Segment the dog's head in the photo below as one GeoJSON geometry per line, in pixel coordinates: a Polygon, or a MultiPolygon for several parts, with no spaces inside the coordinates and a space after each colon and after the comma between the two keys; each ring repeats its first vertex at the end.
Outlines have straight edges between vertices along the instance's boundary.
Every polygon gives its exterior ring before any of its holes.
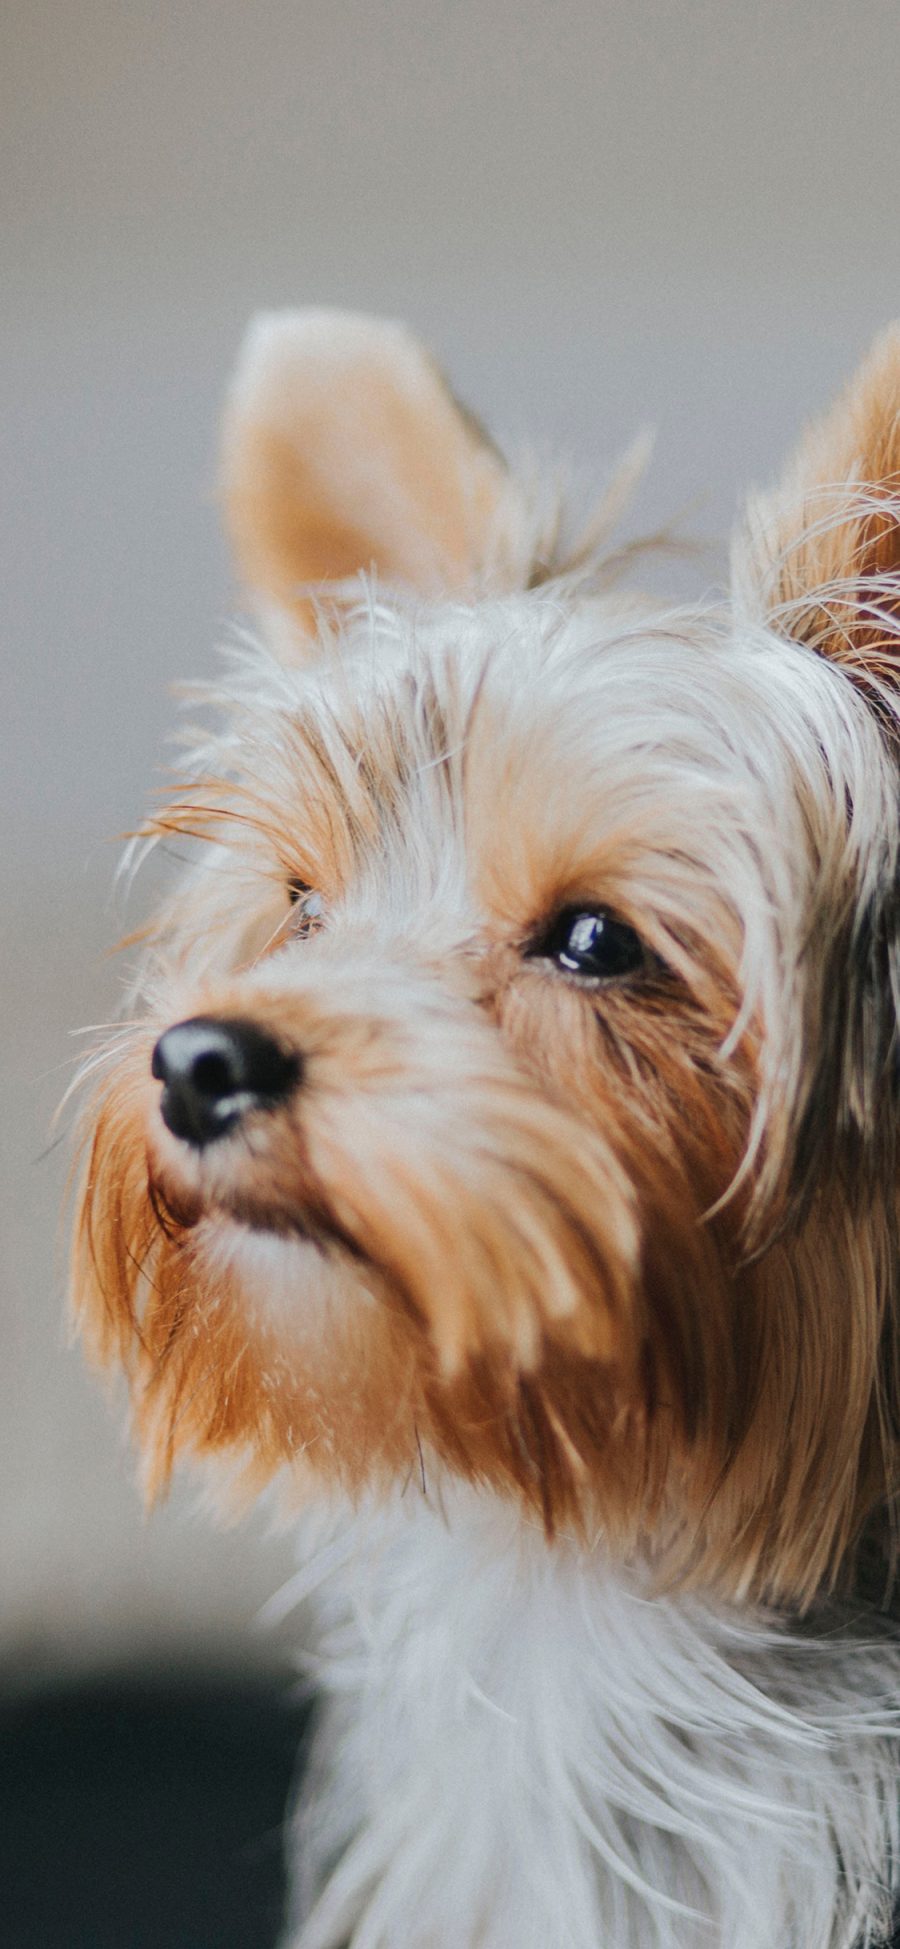
{"type": "Polygon", "coordinates": [[[194,838],[197,852],[146,949],[137,1026],[115,1039],[90,1111],[76,1250],[75,1301],[98,1353],[125,1362],[154,1478],[183,1450],[234,1457],[254,1485],[284,1467],[356,1489],[444,1468],[522,1499],[547,1526],[576,1525],[652,1555],[668,1573],[804,1601],[833,1577],[867,1518],[893,1491],[898,810],[894,686],[900,618],[900,334],[885,337],[836,411],[809,437],[778,495],[753,507],[737,544],[734,601],[720,613],[660,612],[562,560],[518,483],[401,329],[337,315],[304,314],[269,320],[253,332],[228,405],[224,468],[228,517],[243,575],[261,599],[267,648],[246,652],[217,696],[223,719],[151,831],[194,838]]]}

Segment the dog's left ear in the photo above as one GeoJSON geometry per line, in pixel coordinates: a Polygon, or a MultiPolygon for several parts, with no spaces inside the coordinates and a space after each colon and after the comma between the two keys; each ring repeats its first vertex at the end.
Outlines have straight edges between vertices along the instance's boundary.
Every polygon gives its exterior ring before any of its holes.
{"type": "Polygon", "coordinates": [[[900,684],[900,326],[897,322],[877,339],[871,352],[833,408],[808,430],[775,493],[753,498],[734,555],[735,598],[738,608],[832,659],[872,691],[895,693],[900,684]]]}
{"type": "Polygon", "coordinates": [[[309,590],[374,569],[380,581],[432,596],[469,593],[501,566],[513,538],[512,483],[500,456],[452,396],[436,366],[411,334],[400,325],[349,313],[306,310],[263,315],[250,327],[226,404],[222,470],[227,522],[241,574],[249,588],[303,631],[309,626],[309,590]]]}

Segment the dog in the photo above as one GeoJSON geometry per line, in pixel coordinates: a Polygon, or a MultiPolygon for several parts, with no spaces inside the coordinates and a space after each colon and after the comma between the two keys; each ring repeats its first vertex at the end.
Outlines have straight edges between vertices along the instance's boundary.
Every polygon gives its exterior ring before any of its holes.
{"type": "Polygon", "coordinates": [[[74,1252],[74,1308],[94,1358],[125,1367],[151,1496],[183,1455],[199,1458],[230,1500],[278,1488],[296,1514],[301,1567],[282,1603],[306,1603],[319,1726],[292,1834],[290,1949],[854,1949],[889,1940],[897,1884],[900,1645],[887,1608],[860,1593],[891,1588],[900,1412],[896,1228],[900,862],[900,326],[885,332],[839,402],[807,433],[777,490],[751,500],[737,534],[728,602],[668,608],[632,589],[610,535],[624,492],[614,482],[588,532],[570,542],[558,501],[515,473],[404,327],[354,315],[302,310],[265,317],[251,329],[226,403],[221,471],[228,530],[259,621],[207,698],[213,718],[142,842],[175,836],[190,860],[147,934],[131,1019],[93,1059],[74,1252]]]}

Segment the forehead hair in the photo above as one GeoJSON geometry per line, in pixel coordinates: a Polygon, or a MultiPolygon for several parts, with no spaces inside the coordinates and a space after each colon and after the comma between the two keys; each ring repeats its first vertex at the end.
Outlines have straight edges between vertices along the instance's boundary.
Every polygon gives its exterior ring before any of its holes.
{"type": "Polygon", "coordinates": [[[694,908],[713,895],[718,910],[732,909],[744,943],[770,923],[801,934],[818,890],[832,898],[835,876],[853,875],[862,898],[874,889],[896,825],[893,769],[877,726],[857,692],[823,658],[760,627],[735,628],[715,613],[676,612],[649,620],[611,599],[565,606],[552,591],[474,605],[361,602],[321,629],[318,658],[300,669],[285,668],[252,651],[238,664],[231,686],[216,693],[227,719],[219,738],[197,755],[199,770],[228,771],[244,786],[249,823],[255,802],[268,804],[276,827],[317,854],[334,895],[375,874],[413,874],[411,898],[459,873],[489,872],[492,851],[503,850],[502,876],[491,899],[515,908],[515,875],[554,893],[596,893],[636,881],[665,924],[675,927],[686,895],[694,908]]]}

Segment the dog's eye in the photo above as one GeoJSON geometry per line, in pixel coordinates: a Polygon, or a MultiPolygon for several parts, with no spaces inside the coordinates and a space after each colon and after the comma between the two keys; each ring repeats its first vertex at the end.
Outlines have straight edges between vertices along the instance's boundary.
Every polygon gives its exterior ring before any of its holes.
{"type": "Polygon", "coordinates": [[[609,980],[629,975],[645,965],[646,955],[643,944],[634,929],[602,908],[584,909],[572,907],[563,910],[555,917],[546,931],[530,949],[531,956],[549,959],[565,972],[593,980],[609,980]]]}
{"type": "Polygon", "coordinates": [[[322,896],[302,880],[295,878],[288,881],[288,895],[294,912],[292,926],[294,933],[302,936],[311,932],[321,921],[324,911],[324,904],[322,896]]]}

